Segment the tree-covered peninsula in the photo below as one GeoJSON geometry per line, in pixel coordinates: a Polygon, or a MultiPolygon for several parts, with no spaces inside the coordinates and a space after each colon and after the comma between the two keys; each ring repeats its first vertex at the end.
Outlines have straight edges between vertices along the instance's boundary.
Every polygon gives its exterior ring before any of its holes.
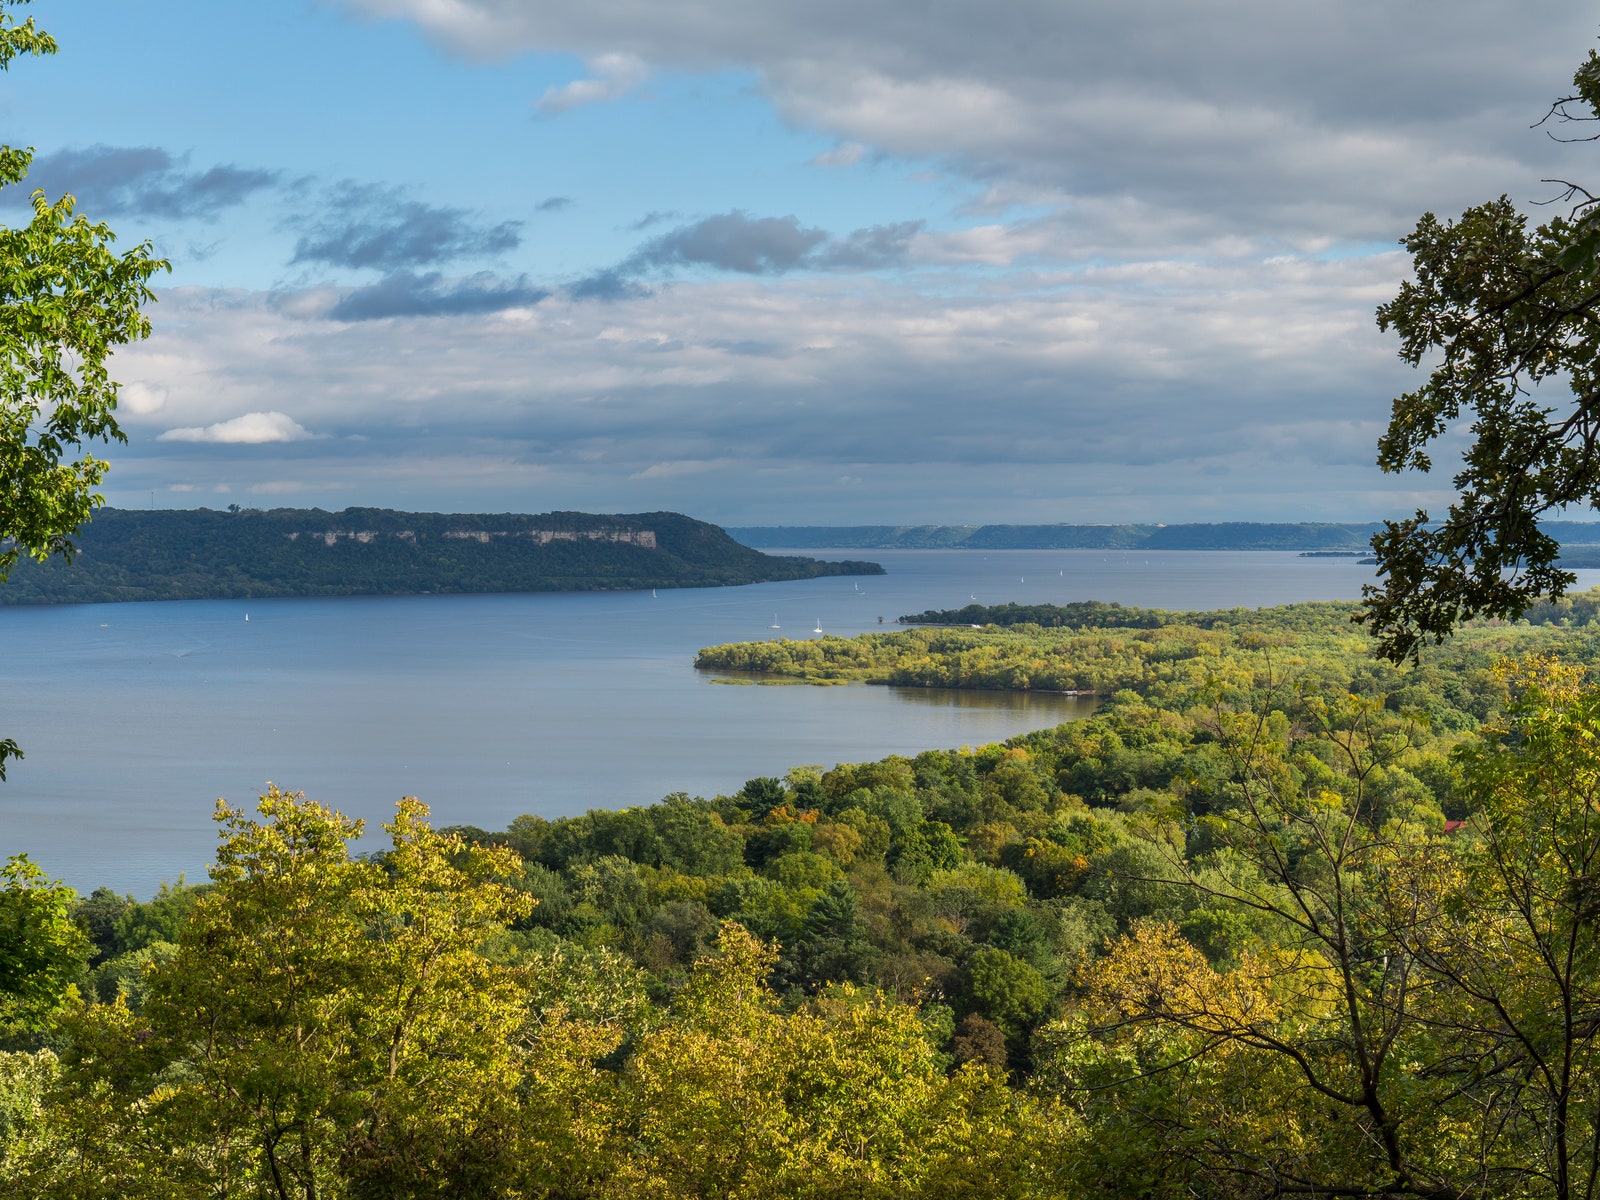
{"type": "MultiPolygon", "coordinates": [[[[927,612],[905,620],[928,623],[904,630],[846,638],[776,639],[702,648],[695,665],[705,671],[823,684],[854,682],[919,687],[1110,694],[1124,690],[1155,696],[1228,677],[1250,648],[1273,647],[1320,678],[1341,679],[1363,671],[1371,640],[1351,621],[1360,608],[1356,602],[1308,602],[1268,608],[1185,613],[1086,602],[1072,605],[1010,605],[927,612]]],[[[1456,643],[1433,652],[1436,668],[1457,673],[1468,660],[1487,665],[1498,654],[1521,653],[1589,654],[1600,597],[1599,590],[1532,606],[1520,622],[1479,622],[1460,631],[1456,643]]],[[[1401,677],[1379,671],[1393,688],[1401,677]]]]}
{"type": "Polygon", "coordinates": [[[671,512],[613,515],[556,512],[536,515],[412,513],[351,507],[335,514],[317,509],[143,511],[102,509],[76,537],[72,562],[20,560],[0,593],[0,604],[22,604],[256,597],[572,591],[736,585],[837,575],[882,574],[874,563],[766,555],[739,544],[718,527],[671,512]]]}

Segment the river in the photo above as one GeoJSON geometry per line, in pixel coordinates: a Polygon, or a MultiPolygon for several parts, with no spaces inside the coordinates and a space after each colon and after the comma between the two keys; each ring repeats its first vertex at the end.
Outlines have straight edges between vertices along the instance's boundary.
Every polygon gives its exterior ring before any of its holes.
{"type": "Polygon", "coordinates": [[[801,764],[830,765],[931,748],[982,744],[1087,714],[1094,702],[1057,697],[868,687],[741,687],[718,685],[690,665],[701,645],[778,636],[846,635],[889,627],[900,614],[969,603],[1105,601],[1188,609],[1356,597],[1372,571],[1350,559],[1303,559],[1289,553],[904,550],[877,553],[810,551],[816,557],[873,557],[890,571],[885,577],[820,579],[732,588],[613,593],[177,602],[0,609],[0,643],[5,649],[0,735],[15,737],[27,754],[0,787],[0,855],[24,851],[49,872],[83,891],[102,884],[144,897],[162,880],[203,877],[215,839],[209,816],[215,798],[248,805],[269,780],[379,824],[402,794],[430,803],[436,823],[501,828],[520,812],[551,816],[648,803],[674,790],[709,796],[801,764]]]}

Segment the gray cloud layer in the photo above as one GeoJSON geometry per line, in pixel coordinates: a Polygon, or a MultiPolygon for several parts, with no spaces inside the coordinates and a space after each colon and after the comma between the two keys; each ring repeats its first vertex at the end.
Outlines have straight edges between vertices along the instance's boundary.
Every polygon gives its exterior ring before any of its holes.
{"type": "Polygon", "coordinates": [[[905,265],[911,241],[925,226],[918,220],[857,230],[843,237],[835,237],[823,229],[803,226],[796,216],[752,217],[737,210],[681,225],[648,241],[621,263],[568,286],[568,295],[576,299],[614,300],[649,293],[637,277],[684,267],[756,276],[774,276],[800,270],[839,271],[868,271],[905,265]]]}
{"type": "Polygon", "coordinates": [[[378,269],[387,271],[430,266],[505,253],[521,245],[521,222],[484,223],[465,209],[434,206],[406,197],[400,189],[378,185],[346,182],[331,190],[305,233],[297,240],[292,262],[315,262],[337,267],[378,269]]]}
{"type": "Polygon", "coordinates": [[[550,294],[548,290],[532,286],[525,275],[508,281],[485,272],[467,278],[447,281],[439,273],[417,274],[401,270],[372,285],[354,289],[343,296],[326,311],[330,318],[341,321],[361,321],[395,317],[432,316],[457,316],[491,313],[538,303],[550,294]]]}
{"type": "Polygon", "coordinates": [[[633,269],[690,265],[754,275],[782,273],[798,267],[828,236],[824,230],[802,227],[795,216],[752,218],[736,210],[679,227],[649,242],[627,261],[633,269]]]}
{"type": "MultiPolygon", "coordinates": [[[[136,455],[152,453],[147,438],[171,428],[208,428],[254,412],[277,411],[330,439],[282,444],[263,478],[329,482],[346,470],[387,503],[417,478],[438,479],[437,505],[483,482],[460,466],[477,455],[490,462],[505,506],[533,504],[528,488],[549,485],[549,502],[645,502],[711,513],[732,488],[777,520],[785,503],[809,514],[846,501],[846,489],[892,519],[1023,519],[1010,497],[1014,480],[1083,519],[1182,519],[1173,495],[1222,493],[1205,511],[1240,517],[1270,494],[1284,516],[1371,516],[1400,504],[1370,464],[1381,405],[1408,377],[1367,315],[1369,296],[1385,288],[1399,255],[1331,263],[1282,260],[1263,278],[1239,266],[1110,267],[1054,277],[1024,289],[1003,280],[954,282],[939,295],[853,276],[792,277],[780,290],[754,275],[679,286],[601,306],[555,297],[489,314],[470,307],[396,330],[385,321],[323,321],[329,301],[195,291],[168,293],[155,338],[120,355],[127,381],[166,387],[161,410],[127,417],[136,455]]],[[[423,295],[460,286],[419,279],[423,295]]]]}
{"type": "Polygon", "coordinates": [[[627,90],[594,64],[636,60],[638,70],[749,70],[786,121],[835,138],[830,187],[888,157],[933,164],[934,181],[956,180],[970,227],[951,232],[907,222],[835,234],[784,214],[651,215],[632,255],[552,296],[522,277],[450,275],[454,263],[514,245],[520,231],[453,208],[402,212],[403,196],[371,188],[305,234],[307,261],[383,272],[371,286],[270,295],[190,291],[167,295],[155,339],[118,356],[126,378],[166,397],[158,411],[129,414],[135,463],[178,452],[148,441],[166,429],[221,429],[251,414],[277,413],[328,438],[272,445],[259,484],[340,503],[346,487],[381,502],[456,507],[476,487],[485,507],[671,507],[747,521],[1367,518],[1439,502],[1448,480],[1386,480],[1371,463],[1389,397],[1416,383],[1370,315],[1406,271],[1402,254],[1369,251],[1403,234],[1425,208],[1449,213],[1507,190],[1525,201],[1587,157],[1528,130],[1594,40],[1595,13],[1577,0],[1352,0],[1322,5],[1255,0],[1207,6],[1174,0],[996,0],[986,5],[828,0],[451,0],[342,0],[368,14],[408,18],[455,49],[492,58],[531,48],[584,56],[597,86],[556,89],[545,108],[613,102],[627,90]]]}
{"type": "Polygon", "coordinates": [[[210,220],[277,182],[280,172],[222,164],[198,171],[189,170],[187,160],[158,147],[117,147],[98,145],[94,147],[67,149],[36,157],[23,187],[14,190],[13,203],[35,188],[41,188],[53,199],[62,194],[72,194],[85,214],[114,216],[123,214],[172,219],[196,218],[210,220]]]}
{"type": "Polygon", "coordinates": [[[493,57],[524,48],[631,55],[653,67],[752,69],[787,120],[887,154],[934,158],[989,188],[991,202],[1136,199],[1158,226],[1187,219],[1194,239],[1263,234],[1288,239],[1392,239],[1427,205],[1455,209],[1522,179],[1535,188],[1552,148],[1526,129],[1573,71],[1597,29],[1592,7],[1577,0],[1411,0],[1344,0],[1336,4],[1287,4],[1272,0],[1206,6],[1174,0],[999,0],[983,5],[858,4],[851,0],[595,0],[579,5],[553,0],[343,0],[365,13],[407,18],[459,51],[493,57]]]}

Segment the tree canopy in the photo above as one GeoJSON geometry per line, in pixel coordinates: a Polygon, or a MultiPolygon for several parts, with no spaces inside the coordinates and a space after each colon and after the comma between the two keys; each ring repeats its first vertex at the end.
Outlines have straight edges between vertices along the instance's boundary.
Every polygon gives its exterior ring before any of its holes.
{"type": "MultiPolygon", "coordinates": [[[[1539,595],[1559,597],[1575,577],[1558,564],[1559,546],[1540,521],[1573,505],[1600,505],[1600,197],[1566,181],[1545,181],[1565,190],[1556,200],[1570,209],[1535,227],[1506,195],[1468,210],[1452,222],[1426,213],[1402,243],[1413,257],[1415,276],[1378,310],[1378,325],[1399,335],[1402,358],[1414,366],[1433,363],[1426,383],[1395,400],[1389,425],[1379,444],[1379,464],[1385,471],[1432,470],[1431,446],[1470,416],[1472,439],[1453,482],[1459,496],[1441,522],[1420,509],[1410,518],[1389,522],[1372,540],[1383,585],[1369,590],[1364,615],[1385,654],[1396,660],[1415,655],[1425,642],[1440,642],[1459,622],[1473,616],[1516,617],[1539,595]]],[[[1572,127],[1600,119],[1600,57],[1592,51],[1574,77],[1575,93],[1555,101],[1542,124],[1562,140],[1589,141],[1600,135],[1566,137],[1572,127]]]]}
{"type": "MultiPolygon", "coordinates": [[[[23,553],[41,561],[55,554],[71,557],[71,537],[103,499],[95,492],[109,464],[79,450],[86,440],[125,440],[115,418],[118,386],[109,373],[107,360],[116,347],[147,337],[150,325],[141,308],[154,297],[148,280],[167,265],[146,242],[119,254],[111,248],[116,237],[108,227],[76,214],[72,195],[52,200],[42,191],[33,192],[31,221],[18,227],[0,227],[0,582],[23,553]]],[[[15,11],[29,0],[0,0],[0,71],[19,56],[55,54],[58,44],[29,18],[19,22],[15,11]]],[[[21,185],[32,162],[32,150],[0,145],[0,188],[21,185]]],[[[0,780],[7,759],[22,757],[14,740],[0,738],[0,780]]]]}

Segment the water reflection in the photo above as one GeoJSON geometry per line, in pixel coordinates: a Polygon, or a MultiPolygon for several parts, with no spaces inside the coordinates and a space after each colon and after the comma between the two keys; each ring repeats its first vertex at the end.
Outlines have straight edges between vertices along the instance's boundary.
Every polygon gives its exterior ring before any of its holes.
{"type": "Polygon", "coordinates": [[[885,685],[855,680],[817,683],[756,672],[743,673],[721,669],[701,671],[702,677],[711,684],[731,687],[798,688],[830,690],[869,688],[882,691],[896,702],[915,707],[999,712],[1037,716],[1040,727],[1086,718],[1098,709],[1102,697],[1042,691],[1009,691],[885,685]]]}
{"type": "Polygon", "coordinates": [[[1094,714],[1102,699],[1094,696],[1068,696],[1057,693],[1031,692],[1008,692],[977,690],[893,686],[886,689],[902,704],[935,708],[978,709],[1037,715],[1041,727],[1085,718],[1094,714]]]}

